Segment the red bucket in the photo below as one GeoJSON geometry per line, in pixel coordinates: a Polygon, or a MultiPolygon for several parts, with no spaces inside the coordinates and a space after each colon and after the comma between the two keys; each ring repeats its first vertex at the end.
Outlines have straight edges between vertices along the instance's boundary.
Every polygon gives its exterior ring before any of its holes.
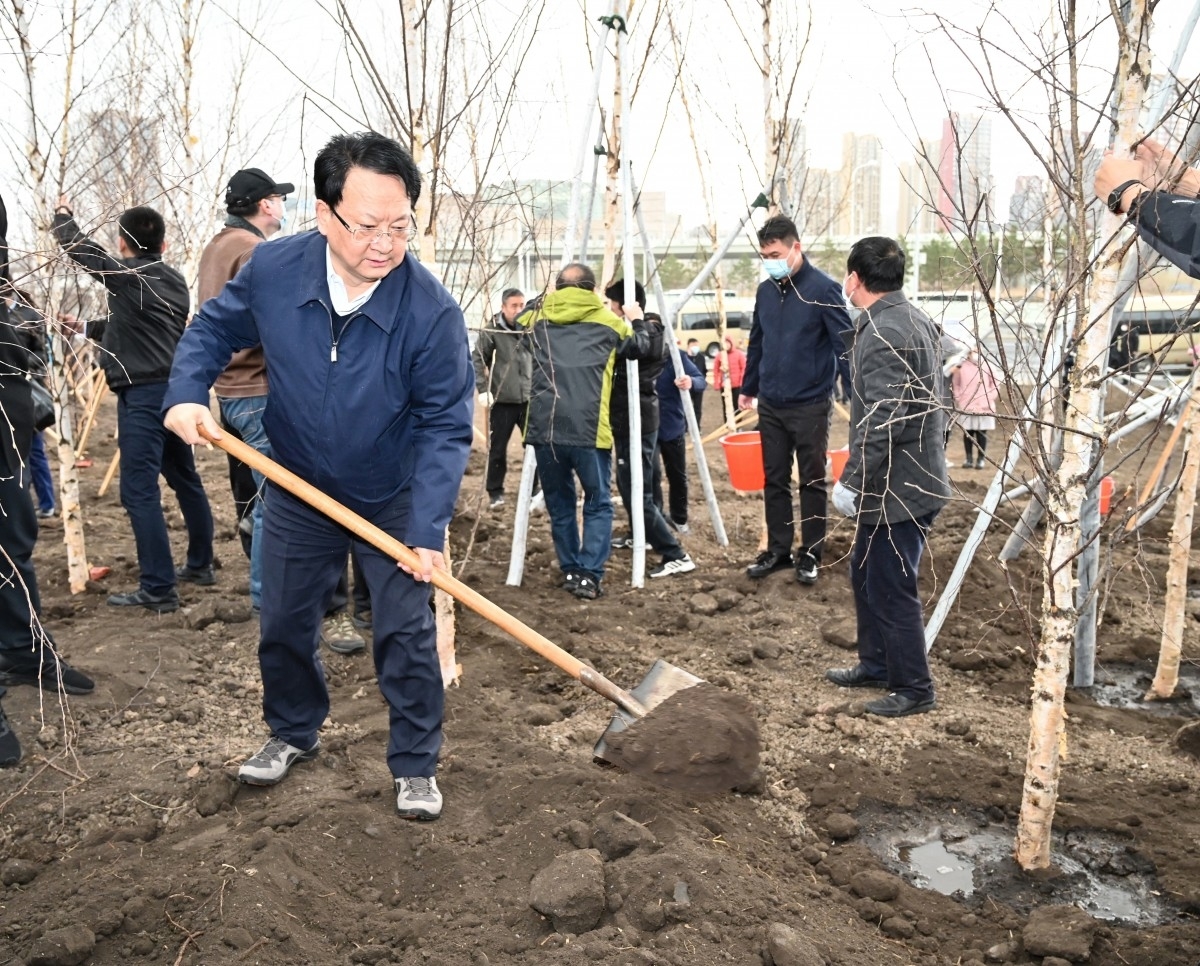
{"type": "Polygon", "coordinates": [[[734,489],[744,491],[753,491],[762,490],[766,484],[762,456],[761,437],[758,431],[730,433],[720,439],[728,466],[730,482],[734,489]]]}
{"type": "Polygon", "coordinates": [[[827,451],[827,456],[829,463],[829,478],[835,482],[840,480],[840,477],[848,461],[849,453],[848,446],[843,448],[827,451]]]}

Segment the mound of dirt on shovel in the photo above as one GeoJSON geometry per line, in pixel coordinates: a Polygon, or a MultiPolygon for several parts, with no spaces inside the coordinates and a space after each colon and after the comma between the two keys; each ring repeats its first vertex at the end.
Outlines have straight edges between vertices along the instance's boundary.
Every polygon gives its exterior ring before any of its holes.
{"type": "Polygon", "coordinates": [[[673,694],[647,716],[624,730],[607,738],[606,760],[648,780],[697,798],[713,796],[744,785],[752,779],[758,766],[760,746],[758,728],[749,702],[744,697],[702,682],[673,694]]]}

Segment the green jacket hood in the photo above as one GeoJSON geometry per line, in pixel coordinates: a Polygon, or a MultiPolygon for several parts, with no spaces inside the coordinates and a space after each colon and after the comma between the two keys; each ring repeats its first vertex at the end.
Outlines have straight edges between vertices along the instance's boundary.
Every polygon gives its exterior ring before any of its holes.
{"type": "Polygon", "coordinates": [[[621,329],[623,321],[608,309],[595,292],[573,287],[548,292],[543,302],[541,314],[551,322],[562,323],[585,321],[605,323],[621,329]]]}

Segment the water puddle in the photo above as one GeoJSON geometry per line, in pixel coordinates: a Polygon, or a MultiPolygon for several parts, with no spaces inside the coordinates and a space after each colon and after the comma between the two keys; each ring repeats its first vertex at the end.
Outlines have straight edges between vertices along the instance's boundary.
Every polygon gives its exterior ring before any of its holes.
{"type": "Polygon", "coordinates": [[[1075,904],[1095,918],[1139,926],[1156,925],[1176,919],[1176,909],[1159,894],[1153,863],[1135,851],[1127,841],[1104,833],[1075,831],[1056,836],[1052,847],[1056,876],[1032,878],[1021,871],[1012,857],[1015,833],[1005,824],[991,823],[983,813],[967,813],[956,810],[892,810],[865,806],[857,813],[864,843],[891,870],[917,886],[971,903],[993,898],[1023,911],[1048,903],[1075,904]]]}
{"type": "Polygon", "coordinates": [[[1112,664],[1097,668],[1094,687],[1077,689],[1080,693],[1088,695],[1100,706],[1119,709],[1136,710],[1147,714],[1169,716],[1200,717],[1200,667],[1185,662],[1180,668],[1176,697],[1166,701],[1145,701],[1144,696],[1149,689],[1154,677],[1155,667],[1151,664],[1126,665],[1112,664]]]}

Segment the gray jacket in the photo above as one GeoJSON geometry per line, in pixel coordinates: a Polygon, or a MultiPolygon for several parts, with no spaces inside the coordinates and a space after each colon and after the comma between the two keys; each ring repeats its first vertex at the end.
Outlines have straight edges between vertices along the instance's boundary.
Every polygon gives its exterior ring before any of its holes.
{"type": "Polygon", "coordinates": [[[949,498],[944,436],[945,414],[940,404],[943,388],[941,352],[937,329],[928,316],[897,291],[885,294],[857,318],[851,344],[852,393],[850,454],[840,482],[859,494],[859,521],[871,525],[902,522],[938,512],[949,498]]]}
{"type": "Polygon", "coordinates": [[[498,314],[480,333],[472,354],[472,361],[475,371],[477,392],[491,392],[495,402],[523,404],[529,401],[532,375],[532,357],[527,330],[520,326],[509,328],[498,314]]]}

